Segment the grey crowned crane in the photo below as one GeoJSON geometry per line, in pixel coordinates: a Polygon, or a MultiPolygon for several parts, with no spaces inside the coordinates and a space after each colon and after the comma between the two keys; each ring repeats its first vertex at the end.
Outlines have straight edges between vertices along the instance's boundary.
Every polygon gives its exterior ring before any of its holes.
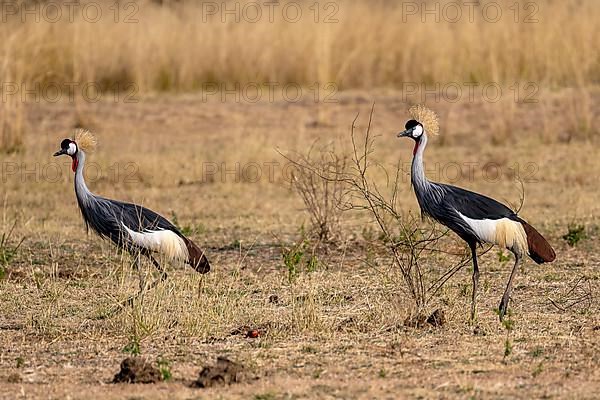
{"type": "MultiPolygon", "coordinates": [[[[139,262],[140,255],[147,257],[160,273],[160,279],[151,284],[149,288],[153,288],[158,282],[167,279],[167,274],[152,254],[158,254],[168,259],[186,262],[199,272],[203,274],[209,272],[210,266],[209,262],[203,251],[192,241],[184,236],[171,222],[155,212],[139,205],[109,199],[93,194],[88,188],[84,179],[84,168],[86,157],[86,152],[93,152],[97,141],[90,132],[81,129],[76,131],[72,139],[64,139],[60,145],[60,149],[53,156],[69,155],[72,159],[72,169],[75,175],[74,182],[76,198],[87,230],[90,228],[103,238],[111,240],[119,248],[128,252],[139,262]]],[[[125,302],[131,305],[134,296],[125,302]]],[[[145,289],[141,286],[140,293],[145,289]]]]}
{"type": "Polygon", "coordinates": [[[431,182],[425,176],[423,164],[423,155],[428,142],[428,134],[436,135],[439,129],[436,113],[419,104],[408,110],[412,117],[405,125],[405,130],[397,134],[398,137],[408,137],[414,140],[413,159],[411,169],[411,181],[422,215],[427,216],[446,226],[466,242],[470,248],[473,264],[473,285],[471,311],[471,319],[475,320],[479,273],[476,248],[481,243],[496,244],[509,250],[515,255],[515,262],[499,306],[499,316],[502,321],[507,309],[515,274],[524,256],[529,255],[537,264],[555,260],[555,251],[540,233],[508,207],[489,197],[454,186],[431,182]]]}

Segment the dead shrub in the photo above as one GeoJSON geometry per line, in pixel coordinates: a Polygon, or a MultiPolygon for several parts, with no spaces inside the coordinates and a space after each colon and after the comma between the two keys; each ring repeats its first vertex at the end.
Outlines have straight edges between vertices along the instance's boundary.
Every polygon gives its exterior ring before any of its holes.
{"type": "Polygon", "coordinates": [[[344,207],[346,188],[344,182],[341,178],[346,174],[348,163],[348,157],[337,153],[331,147],[317,148],[315,142],[306,154],[295,153],[285,156],[295,167],[291,177],[291,187],[301,198],[310,217],[311,223],[310,233],[323,242],[333,242],[341,236],[340,220],[344,207]]]}
{"type": "MultiPolygon", "coordinates": [[[[327,152],[328,159],[345,161],[341,164],[332,163],[335,167],[343,164],[344,168],[331,168],[331,164],[323,163],[324,156],[301,158],[299,162],[302,179],[299,193],[306,195],[314,182],[334,184],[341,196],[337,197],[336,216],[339,220],[340,210],[368,213],[378,234],[372,244],[375,252],[386,254],[391,262],[392,270],[399,272],[400,278],[398,288],[413,301],[414,308],[409,313],[414,317],[428,317],[427,308],[445,283],[471,259],[467,251],[457,254],[445,251],[441,239],[447,236],[448,230],[437,224],[425,223],[420,217],[399,210],[397,202],[403,172],[398,163],[394,174],[390,175],[386,168],[373,159],[374,149],[374,139],[371,132],[372,108],[364,136],[359,138],[355,131],[357,118],[353,121],[351,131],[351,155],[347,157],[334,156],[327,152]],[[450,266],[443,267],[430,261],[436,253],[453,259],[450,266]],[[378,187],[373,176],[376,172],[385,174],[388,179],[385,189],[378,187]]],[[[366,254],[366,261],[371,267],[379,268],[366,254]]]]}

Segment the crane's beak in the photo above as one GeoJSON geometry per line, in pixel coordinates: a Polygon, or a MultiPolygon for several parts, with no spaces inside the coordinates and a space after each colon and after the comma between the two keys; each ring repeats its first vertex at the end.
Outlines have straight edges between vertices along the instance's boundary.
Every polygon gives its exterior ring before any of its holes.
{"type": "Polygon", "coordinates": [[[60,150],[54,153],[53,156],[55,157],[65,154],[67,154],[67,150],[65,149],[60,149],[60,150]]]}
{"type": "Polygon", "coordinates": [[[398,133],[397,136],[398,137],[404,137],[411,136],[413,129],[414,128],[411,128],[404,131],[398,133]]]}

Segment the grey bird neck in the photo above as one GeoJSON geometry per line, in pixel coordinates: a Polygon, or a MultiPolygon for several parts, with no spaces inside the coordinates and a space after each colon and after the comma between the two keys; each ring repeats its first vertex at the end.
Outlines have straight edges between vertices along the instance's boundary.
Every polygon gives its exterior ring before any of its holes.
{"type": "Polygon", "coordinates": [[[79,201],[80,205],[86,205],[95,197],[89,190],[85,182],[83,171],[86,157],[84,151],[78,149],[76,156],[78,163],[75,174],[75,178],[74,182],[76,195],[79,201]]]}
{"type": "Polygon", "coordinates": [[[423,160],[423,154],[427,144],[428,140],[427,134],[424,131],[418,145],[417,150],[414,155],[411,168],[411,181],[415,190],[417,193],[421,192],[429,185],[429,181],[427,179],[425,175],[423,160]]]}

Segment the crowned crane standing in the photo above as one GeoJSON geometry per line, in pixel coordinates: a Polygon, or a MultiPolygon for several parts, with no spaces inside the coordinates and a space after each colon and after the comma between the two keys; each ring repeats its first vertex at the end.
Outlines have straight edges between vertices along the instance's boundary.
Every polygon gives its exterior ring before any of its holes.
{"type": "MultiPolygon", "coordinates": [[[[159,254],[167,259],[181,261],[190,265],[197,271],[203,274],[209,272],[210,264],[203,251],[191,240],[187,238],[169,221],[155,212],[139,205],[109,199],[93,194],[88,188],[85,181],[83,172],[87,153],[91,153],[97,144],[93,135],[88,131],[80,129],[76,131],[72,139],[64,139],[60,145],[60,149],[53,156],[67,155],[72,158],[72,169],[75,174],[74,184],[77,201],[87,229],[91,228],[102,238],[109,239],[118,247],[130,253],[139,262],[140,255],[147,257],[159,271],[161,277],[151,284],[148,289],[155,287],[159,282],[167,279],[167,274],[152,254],[159,254]]],[[[136,295],[127,300],[125,304],[131,304],[136,295]]],[[[144,288],[141,282],[140,295],[144,288]]]]}
{"type": "Polygon", "coordinates": [[[471,319],[474,320],[476,315],[476,303],[479,275],[476,248],[478,244],[485,243],[495,244],[508,249],[514,254],[515,262],[499,306],[499,316],[501,321],[506,314],[514,278],[523,256],[528,255],[537,263],[552,262],[555,258],[555,251],[540,233],[508,207],[491,198],[458,187],[429,181],[424,173],[423,156],[428,140],[428,134],[437,135],[439,128],[437,116],[434,112],[421,105],[417,105],[408,110],[412,117],[405,125],[405,130],[397,134],[398,137],[408,137],[415,140],[411,170],[411,181],[422,215],[430,217],[453,231],[469,245],[473,261],[471,319]]]}

